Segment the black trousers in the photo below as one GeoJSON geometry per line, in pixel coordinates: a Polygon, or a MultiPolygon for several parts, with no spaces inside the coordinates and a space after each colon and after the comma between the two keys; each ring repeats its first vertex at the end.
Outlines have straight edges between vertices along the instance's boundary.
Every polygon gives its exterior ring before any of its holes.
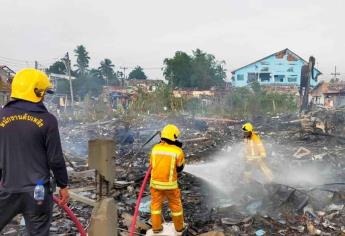
{"type": "Polygon", "coordinates": [[[46,192],[45,199],[41,205],[37,203],[33,196],[33,192],[17,193],[9,193],[0,191],[0,233],[4,227],[18,214],[23,214],[25,220],[26,228],[29,236],[48,236],[52,217],[52,212],[53,204],[52,195],[46,192]]]}

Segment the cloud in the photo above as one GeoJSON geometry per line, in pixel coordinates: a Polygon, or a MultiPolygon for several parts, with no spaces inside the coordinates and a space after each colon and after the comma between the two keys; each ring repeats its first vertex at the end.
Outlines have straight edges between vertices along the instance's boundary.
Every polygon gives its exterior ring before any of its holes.
{"type": "MultiPolygon", "coordinates": [[[[345,33],[341,30],[345,17],[343,11],[345,4],[343,0],[324,1],[320,0],[292,0],[288,1],[266,0],[216,0],[212,1],[198,0],[144,0],[128,0],[124,1],[114,0],[30,0],[26,1],[16,0],[2,0],[0,20],[1,43],[0,48],[0,56],[28,61],[43,60],[48,65],[54,58],[61,57],[68,51],[73,55],[73,49],[80,44],[84,44],[90,53],[92,66],[98,66],[99,62],[106,57],[112,59],[116,66],[124,65],[148,67],[161,67],[164,57],[170,57],[178,50],[190,51],[199,48],[213,54],[220,60],[226,60],[229,70],[246,64],[287,47],[305,58],[314,55],[322,72],[327,76],[333,71],[334,65],[345,75],[345,65],[342,58],[345,53],[345,33]]],[[[161,70],[151,70],[146,72],[152,77],[162,77],[161,70]]],[[[13,66],[21,67],[22,63],[17,65],[12,61],[13,66]]]]}

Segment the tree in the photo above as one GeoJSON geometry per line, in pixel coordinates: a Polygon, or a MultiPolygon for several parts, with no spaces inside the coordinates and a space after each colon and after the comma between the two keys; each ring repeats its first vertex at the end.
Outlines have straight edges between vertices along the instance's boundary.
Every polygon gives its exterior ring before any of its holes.
{"type": "Polygon", "coordinates": [[[135,67],[129,74],[128,79],[146,80],[147,78],[146,74],[144,73],[143,68],[142,68],[139,66],[135,67]]]}
{"type": "Polygon", "coordinates": [[[102,91],[104,83],[104,81],[101,76],[98,70],[97,69],[93,69],[88,72],[87,72],[83,75],[78,77],[77,79],[73,80],[73,87],[75,88],[76,92],[76,96],[77,96],[83,99],[86,95],[94,96],[96,97],[100,95],[102,91]]]}
{"type": "Polygon", "coordinates": [[[86,71],[89,66],[89,62],[90,58],[88,55],[88,53],[83,45],[79,45],[74,51],[77,58],[77,64],[73,65],[77,67],[77,73],[80,75],[84,75],[86,71]]]}
{"type": "Polygon", "coordinates": [[[165,77],[173,87],[192,87],[191,83],[192,69],[192,58],[186,53],[181,51],[177,51],[174,56],[173,58],[166,58],[164,61],[165,68],[163,73],[165,77]]]}
{"type": "Polygon", "coordinates": [[[70,87],[69,80],[63,79],[58,79],[57,81],[56,79],[55,89],[55,93],[58,94],[66,94],[70,95],[70,87]]]}
{"type": "Polygon", "coordinates": [[[100,67],[97,69],[99,70],[101,75],[106,82],[107,86],[109,84],[117,84],[117,82],[118,82],[116,73],[114,72],[114,68],[115,66],[113,65],[111,60],[107,58],[100,62],[100,67]]]}
{"type": "Polygon", "coordinates": [[[192,66],[193,70],[193,74],[191,79],[191,83],[193,87],[197,87],[201,89],[208,89],[213,86],[218,86],[223,83],[226,76],[225,70],[223,68],[224,62],[220,62],[216,61],[215,56],[211,54],[208,54],[198,49],[193,52],[193,62],[192,66]]]}
{"type": "MultiPolygon", "coordinates": [[[[51,65],[49,67],[46,71],[47,74],[51,74],[51,73],[63,75],[66,75],[66,68],[64,63],[60,60],[55,62],[51,65]]],[[[70,93],[69,82],[68,80],[64,79],[57,79],[55,85],[55,92],[58,94],[68,94],[70,93]]]]}
{"type": "Polygon", "coordinates": [[[66,68],[64,64],[61,60],[55,62],[45,71],[49,74],[51,73],[60,74],[66,74],[66,68]]]}
{"type": "Polygon", "coordinates": [[[164,71],[164,75],[167,80],[174,86],[185,88],[190,88],[209,89],[213,86],[218,86],[223,84],[226,77],[226,71],[224,68],[225,61],[220,62],[216,60],[214,55],[205,53],[199,49],[196,49],[191,56],[184,52],[177,51],[174,57],[169,59],[168,58],[164,60],[165,67],[164,71]]]}

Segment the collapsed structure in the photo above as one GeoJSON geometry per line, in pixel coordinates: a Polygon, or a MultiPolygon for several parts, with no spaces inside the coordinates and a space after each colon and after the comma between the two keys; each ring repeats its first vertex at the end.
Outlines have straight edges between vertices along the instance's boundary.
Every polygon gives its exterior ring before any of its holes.
{"type": "MultiPolygon", "coordinates": [[[[300,234],[319,235],[345,234],[344,182],[345,178],[343,171],[345,164],[342,153],[345,148],[345,138],[344,132],[345,111],[341,109],[327,111],[322,108],[314,109],[301,116],[297,114],[283,114],[273,117],[256,117],[252,120],[263,139],[267,152],[268,165],[272,168],[274,178],[272,184],[263,184],[260,178],[249,184],[243,183],[240,172],[244,167],[244,163],[241,128],[243,121],[210,117],[170,116],[166,114],[154,115],[141,114],[127,121],[128,117],[126,113],[94,122],[79,123],[71,119],[61,118],[61,131],[65,155],[71,179],[71,201],[70,206],[90,235],[128,235],[132,221],[139,188],[149,164],[147,155],[155,140],[143,148],[143,142],[169,122],[174,123],[181,127],[187,162],[190,167],[181,175],[180,182],[186,220],[189,224],[187,235],[270,235],[278,233],[282,235],[300,234]]],[[[112,109],[121,106],[124,111],[135,94],[135,89],[107,87],[104,92],[110,96],[112,109]]],[[[149,188],[146,188],[139,209],[140,217],[136,224],[136,234],[144,234],[151,228],[149,188]]],[[[65,234],[76,235],[77,230],[61,209],[55,208],[54,219],[51,229],[53,235],[65,234]]],[[[343,100],[333,100],[333,106],[327,106],[332,89],[333,84],[328,86],[328,92],[317,86],[312,93],[314,104],[326,106],[327,108],[340,107],[343,100]]],[[[221,97],[224,91],[216,91],[174,90],[174,96],[188,96],[202,98],[206,101],[221,97]]],[[[8,226],[4,232],[8,235],[16,235],[22,231],[23,221],[19,216],[16,223],[8,226]]],[[[287,61],[295,61],[293,56],[288,50],[274,55],[280,59],[287,57],[287,61]]],[[[152,92],[157,85],[139,83],[134,85],[152,92]]],[[[164,211],[163,218],[167,221],[172,221],[169,212],[164,211]]],[[[297,85],[288,85],[295,93],[299,90],[297,85]]],[[[342,87],[337,90],[342,95],[342,87]]]]}

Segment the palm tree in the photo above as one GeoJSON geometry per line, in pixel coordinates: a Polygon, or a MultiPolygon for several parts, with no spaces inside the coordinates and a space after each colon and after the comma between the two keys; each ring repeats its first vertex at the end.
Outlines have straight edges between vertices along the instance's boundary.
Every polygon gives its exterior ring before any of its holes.
{"type": "Polygon", "coordinates": [[[114,68],[115,66],[113,65],[111,60],[107,58],[100,62],[100,67],[98,69],[105,80],[107,86],[109,83],[109,81],[116,80],[116,74],[114,72],[114,68]]]}
{"type": "Polygon", "coordinates": [[[85,47],[83,45],[79,45],[74,51],[77,58],[77,64],[73,65],[77,67],[77,73],[80,75],[85,75],[85,73],[88,67],[89,67],[89,63],[90,57],[88,56],[88,52],[87,52],[85,47]]]}

